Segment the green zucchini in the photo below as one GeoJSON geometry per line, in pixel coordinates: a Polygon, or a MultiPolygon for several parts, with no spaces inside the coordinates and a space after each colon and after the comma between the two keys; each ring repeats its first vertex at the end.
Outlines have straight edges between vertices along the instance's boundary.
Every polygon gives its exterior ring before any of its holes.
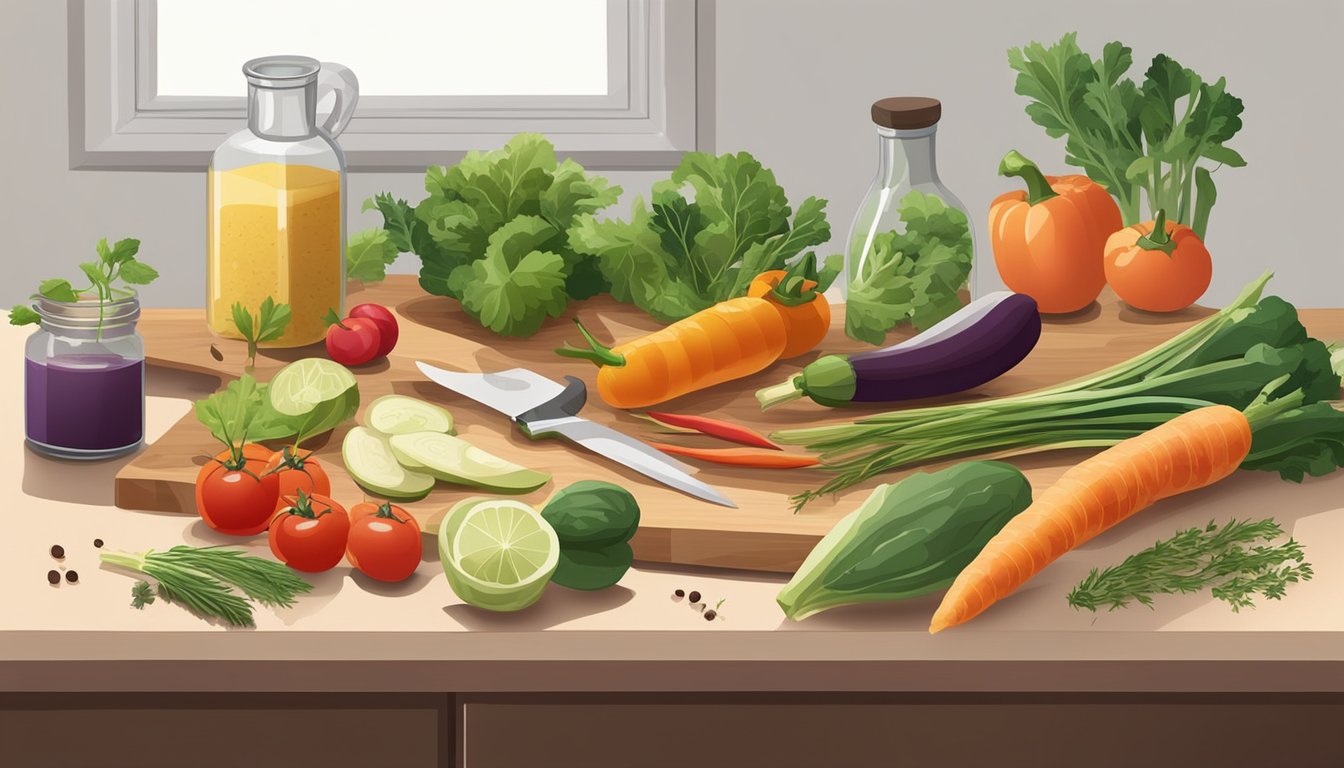
{"type": "Polygon", "coordinates": [[[878,486],[860,507],[845,517],[818,543],[776,599],[786,615],[795,620],[841,605],[911,598],[946,588],[1010,519],[1028,507],[1032,499],[1030,484],[1017,467],[1001,462],[971,460],[933,473],[918,472],[896,483],[878,486]]]}
{"type": "Polygon", "coordinates": [[[342,457],[347,470],[358,484],[373,493],[390,499],[403,500],[415,500],[425,497],[433,488],[435,479],[428,474],[408,470],[396,460],[387,438],[375,431],[357,425],[347,433],[342,444],[342,457]]]}
{"type": "Polygon", "coordinates": [[[378,398],[369,404],[364,415],[364,421],[367,426],[386,435],[397,435],[424,431],[454,434],[452,415],[448,411],[436,405],[402,395],[387,395],[378,398]]]}
{"type": "Polygon", "coordinates": [[[416,432],[391,436],[389,440],[393,454],[403,467],[416,472],[423,472],[450,483],[477,486],[503,492],[526,492],[536,489],[550,480],[549,474],[529,469],[490,454],[457,437],[437,432],[416,432]]]}

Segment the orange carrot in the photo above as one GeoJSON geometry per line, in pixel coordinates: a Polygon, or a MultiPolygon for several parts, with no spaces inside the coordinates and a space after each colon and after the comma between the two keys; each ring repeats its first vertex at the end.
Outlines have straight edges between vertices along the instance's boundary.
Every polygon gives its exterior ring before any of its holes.
{"type": "Polygon", "coordinates": [[[1143,434],[1120,443],[1071,468],[1025,510],[1007,523],[955,580],[931,620],[930,634],[964,623],[1004,597],[1057,558],[1160,499],[1207,486],[1232,474],[1246,457],[1251,447],[1251,426],[1247,416],[1231,407],[1215,405],[1185,413],[1143,434]]]}
{"type": "Polygon", "coordinates": [[[773,450],[766,450],[731,448],[721,449],[689,447],[659,442],[647,442],[650,446],[663,452],[716,463],[743,467],[791,469],[816,466],[820,461],[814,456],[791,454],[773,450]]]}
{"type": "Polygon", "coordinates": [[[600,366],[596,388],[604,402],[618,408],[647,407],[703,388],[758,372],[777,360],[787,344],[787,326],[775,305],[761,298],[740,297],[724,301],[655,332],[609,349],[595,340],[579,322],[579,327],[590,349],[564,348],[556,351],[560,355],[588,359],[600,366]]]}
{"type": "Polygon", "coordinates": [[[788,340],[780,359],[788,359],[810,351],[822,342],[830,327],[832,310],[824,294],[818,291],[817,273],[815,255],[811,251],[787,270],[773,270],[760,273],[750,282],[747,296],[762,298],[776,305],[786,323],[788,340]]]}

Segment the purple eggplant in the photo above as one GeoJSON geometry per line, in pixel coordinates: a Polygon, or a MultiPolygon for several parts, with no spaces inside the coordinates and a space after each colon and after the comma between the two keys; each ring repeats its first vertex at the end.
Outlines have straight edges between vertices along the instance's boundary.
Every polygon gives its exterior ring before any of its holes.
{"type": "Polygon", "coordinates": [[[757,392],[763,410],[805,396],[822,405],[837,406],[859,403],[883,403],[954,394],[985,384],[1013,368],[1029,354],[1040,338],[1041,322],[1036,303],[1029,295],[1000,291],[979,298],[917,336],[896,345],[851,355],[830,355],[819,358],[788,381],[757,392]]]}

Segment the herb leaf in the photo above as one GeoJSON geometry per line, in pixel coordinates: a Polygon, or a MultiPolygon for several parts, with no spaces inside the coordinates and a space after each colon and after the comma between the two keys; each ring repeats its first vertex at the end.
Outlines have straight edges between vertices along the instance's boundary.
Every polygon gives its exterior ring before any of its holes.
{"type": "MultiPolygon", "coordinates": [[[[127,238],[115,243],[107,256],[103,257],[103,261],[113,266],[129,262],[137,255],[140,244],[139,239],[127,238]]],[[[100,250],[100,257],[103,251],[100,250]]]]}
{"type": "Polygon", "coordinates": [[[1156,594],[1195,593],[1209,588],[1214,598],[1228,603],[1234,612],[1253,606],[1253,597],[1258,594],[1268,599],[1281,599],[1288,584],[1310,580],[1313,575],[1300,544],[1292,539],[1280,545],[1267,545],[1284,533],[1272,518],[1251,523],[1234,519],[1221,526],[1212,521],[1205,527],[1180,531],[1169,539],[1156,542],[1153,546],[1126,558],[1121,564],[1099,571],[1095,569],[1070,592],[1067,599],[1071,606],[1095,611],[1101,606],[1113,610],[1126,607],[1132,601],[1151,607],[1156,594]]]}
{"type": "Polygon", "coordinates": [[[567,304],[565,262],[559,254],[539,249],[557,233],[555,228],[539,216],[518,216],[491,235],[484,259],[457,269],[469,273],[469,279],[465,281],[461,301],[463,309],[493,331],[507,336],[528,336],[536,332],[545,318],[559,316],[567,304]]]}
{"type": "Polygon", "coordinates": [[[274,341],[281,337],[293,314],[287,304],[276,304],[272,298],[268,296],[263,300],[255,317],[238,301],[231,306],[231,314],[235,326],[248,345],[248,370],[254,367],[259,343],[274,341]]]}
{"type": "Polygon", "coordinates": [[[11,325],[19,326],[33,324],[39,324],[41,319],[39,315],[29,306],[20,304],[15,306],[10,310],[9,321],[11,325]]]}
{"type": "Polygon", "coordinates": [[[395,261],[400,252],[388,230],[373,228],[356,233],[351,236],[347,247],[346,266],[348,278],[368,282],[382,281],[386,276],[386,267],[395,261]]]}
{"type": "Polygon", "coordinates": [[[146,605],[154,603],[156,598],[149,583],[145,581],[139,581],[134,584],[132,588],[132,597],[131,606],[137,609],[142,609],[146,605]]]}
{"type": "Polygon", "coordinates": [[[159,277],[159,272],[150,266],[132,258],[122,262],[117,275],[125,282],[134,285],[147,285],[159,277]]]}

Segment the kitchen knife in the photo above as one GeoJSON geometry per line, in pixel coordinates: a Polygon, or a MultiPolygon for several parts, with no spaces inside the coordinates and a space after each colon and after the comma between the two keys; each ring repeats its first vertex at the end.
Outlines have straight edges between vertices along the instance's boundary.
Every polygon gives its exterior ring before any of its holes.
{"type": "Polygon", "coordinates": [[[567,384],[563,385],[527,369],[518,368],[492,373],[468,373],[448,371],[417,361],[416,366],[431,381],[506,415],[531,439],[560,436],[672,488],[709,502],[735,508],[735,504],[715,489],[691,476],[691,467],[631,437],[577,415],[586,401],[586,387],[583,381],[574,376],[566,376],[567,384]]]}

